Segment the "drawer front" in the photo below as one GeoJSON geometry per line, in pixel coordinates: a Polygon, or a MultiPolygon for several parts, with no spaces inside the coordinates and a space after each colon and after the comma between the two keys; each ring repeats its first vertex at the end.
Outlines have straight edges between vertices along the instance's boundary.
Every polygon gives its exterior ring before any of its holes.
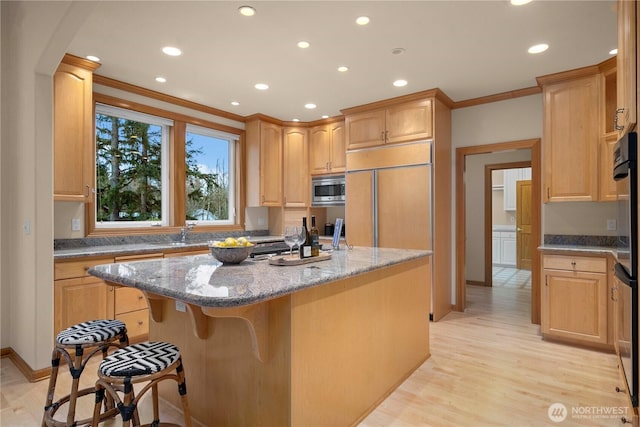
{"type": "Polygon", "coordinates": [[[135,341],[140,338],[149,334],[149,311],[145,309],[132,312],[116,315],[116,319],[125,323],[127,328],[127,333],[130,341],[135,341]]]}
{"type": "Polygon", "coordinates": [[[137,289],[125,287],[116,287],[115,292],[115,314],[117,315],[147,308],[147,303],[142,292],[137,289]]]}
{"type": "Polygon", "coordinates": [[[59,261],[54,263],[54,276],[55,280],[90,276],[87,272],[88,269],[96,265],[105,264],[109,264],[114,262],[114,258],[93,258],[77,261],[59,261]]]}
{"type": "Polygon", "coordinates": [[[543,268],[550,269],[573,271],[593,272],[600,273],[606,273],[607,269],[607,263],[606,258],[577,256],[545,255],[543,261],[543,268]]]}

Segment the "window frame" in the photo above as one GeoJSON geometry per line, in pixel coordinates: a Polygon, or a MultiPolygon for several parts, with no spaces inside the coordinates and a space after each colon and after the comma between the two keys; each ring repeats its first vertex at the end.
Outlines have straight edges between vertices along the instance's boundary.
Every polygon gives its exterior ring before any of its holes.
{"type": "MultiPolygon", "coordinates": [[[[195,232],[239,231],[244,229],[245,187],[244,172],[243,168],[246,143],[244,130],[192,116],[94,92],[93,97],[93,139],[91,143],[93,162],[92,179],[94,195],[91,202],[85,203],[85,222],[87,226],[86,237],[111,235],[115,236],[149,234],[162,234],[178,232],[181,227],[185,225],[186,211],[186,163],[185,154],[187,125],[194,125],[198,127],[231,135],[236,137],[234,148],[234,207],[235,215],[234,220],[227,224],[196,223],[195,232]],[[107,227],[96,227],[96,199],[95,195],[96,181],[96,150],[95,127],[96,103],[174,121],[169,131],[167,148],[169,153],[167,157],[168,167],[168,183],[162,187],[167,189],[169,196],[167,219],[163,226],[156,223],[138,225],[128,222],[107,227]]],[[[231,173],[232,166],[230,163],[229,168],[231,173]]]]}

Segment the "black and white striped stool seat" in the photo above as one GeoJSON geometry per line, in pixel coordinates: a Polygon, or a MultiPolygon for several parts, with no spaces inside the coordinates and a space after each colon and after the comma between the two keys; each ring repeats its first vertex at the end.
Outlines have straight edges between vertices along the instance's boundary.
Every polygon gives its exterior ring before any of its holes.
{"type": "Polygon", "coordinates": [[[123,322],[116,320],[101,319],[89,321],[77,324],[66,329],[57,334],[56,339],[56,343],[64,345],[73,345],[94,343],[98,343],[112,340],[118,336],[126,332],[126,326],[123,322]]]}
{"type": "Polygon", "coordinates": [[[153,374],[161,371],[169,367],[179,359],[180,355],[179,349],[173,344],[162,342],[144,342],[142,343],[134,344],[118,350],[103,360],[99,367],[99,373],[106,376],[113,377],[129,377],[153,374]]]}

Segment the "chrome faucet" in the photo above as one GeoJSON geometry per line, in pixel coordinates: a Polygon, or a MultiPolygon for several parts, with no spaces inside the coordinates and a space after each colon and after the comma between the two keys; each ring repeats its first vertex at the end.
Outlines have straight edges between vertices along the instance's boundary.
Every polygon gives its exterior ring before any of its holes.
{"type": "Polygon", "coordinates": [[[185,223],[185,226],[181,227],[180,232],[180,242],[182,243],[186,243],[186,238],[189,231],[192,230],[195,224],[193,224],[185,223]]]}

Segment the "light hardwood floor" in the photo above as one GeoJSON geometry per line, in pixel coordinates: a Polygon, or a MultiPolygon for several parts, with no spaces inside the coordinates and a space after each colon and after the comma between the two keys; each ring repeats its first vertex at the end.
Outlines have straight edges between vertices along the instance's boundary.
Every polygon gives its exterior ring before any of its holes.
{"type": "MultiPolygon", "coordinates": [[[[584,411],[593,408],[600,411],[623,406],[627,403],[623,395],[614,391],[619,382],[615,355],[544,341],[539,338],[539,326],[529,324],[529,289],[467,286],[468,306],[466,313],[451,313],[439,322],[431,324],[431,357],[377,408],[360,423],[359,427],[460,426],[620,426],[619,416],[575,418],[571,414],[572,410],[584,411]],[[546,413],[552,403],[563,403],[568,411],[568,418],[560,423],[553,423],[546,413]]],[[[39,426],[48,381],[29,384],[7,358],[1,360],[0,391],[0,426],[39,426]]],[[[164,406],[163,413],[167,421],[180,422],[180,414],[172,407],[164,406]]],[[[60,387],[68,387],[65,375],[61,375],[60,387]]],[[[150,403],[148,398],[143,404],[143,412],[149,410],[150,403]]]]}

